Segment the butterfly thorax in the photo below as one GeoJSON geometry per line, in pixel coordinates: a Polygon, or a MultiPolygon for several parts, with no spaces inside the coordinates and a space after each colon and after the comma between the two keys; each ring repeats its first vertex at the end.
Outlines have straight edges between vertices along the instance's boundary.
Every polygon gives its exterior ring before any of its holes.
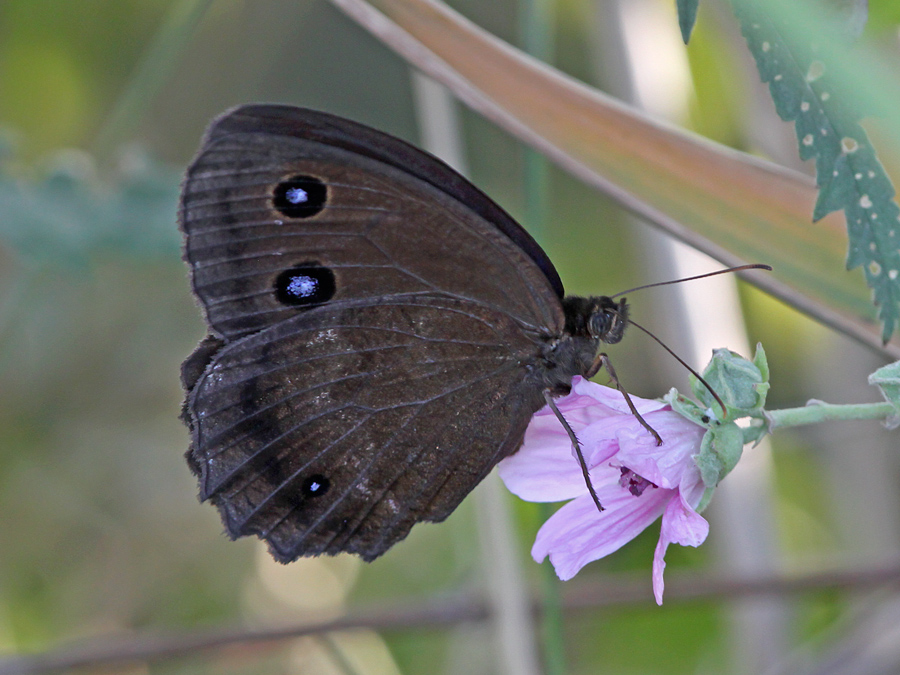
{"type": "Polygon", "coordinates": [[[543,385],[551,390],[554,395],[563,395],[569,393],[572,378],[577,375],[586,375],[591,371],[601,343],[614,344],[622,339],[627,322],[628,306],[624,298],[618,302],[606,296],[583,297],[569,296],[562,301],[565,314],[565,327],[562,334],[548,339],[543,348],[539,375],[543,385]]]}

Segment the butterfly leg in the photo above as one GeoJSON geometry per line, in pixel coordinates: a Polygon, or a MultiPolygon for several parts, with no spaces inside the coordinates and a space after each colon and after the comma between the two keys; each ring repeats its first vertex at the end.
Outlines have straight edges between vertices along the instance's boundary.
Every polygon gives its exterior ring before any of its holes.
{"type": "Polygon", "coordinates": [[[585,375],[588,379],[597,374],[601,368],[605,368],[617,390],[621,392],[631,412],[639,422],[656,440],[657,446],[662,445],[663,442],[660,436],[639,413],[633,403],[628,393],[622,386],[610,361],[608,355],[604,353],[599,353],[585,375]]]}
{"type": "Polygon", "coordinates": [[[557,406],[549,389],[544,389],[543,395],[548,405],[562,424],[570,439],[580,465],[586,485],[598,511],[603,512],[604,508],[600,502],[591,481],[589,474],[589,470],[582,452],[580,444],[574,432],[557,406]]]}

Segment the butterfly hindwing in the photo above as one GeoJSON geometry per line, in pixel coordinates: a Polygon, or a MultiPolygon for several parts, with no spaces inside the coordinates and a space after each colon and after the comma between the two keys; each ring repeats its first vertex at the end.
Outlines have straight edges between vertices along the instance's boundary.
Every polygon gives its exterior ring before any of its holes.
{"type": "Polygon", "coordinates": [[[533,342],[507,316],[467,301],[441,297],[421,296],[399,303],[365,301],[344,307],[320,308],[234,342],[215,355],[188,396],[195,423],[191,462],[200,475],[201,495],[219,505],[231,536],[256,534],[268,540],[277,559],[347,550],[373,559],[398,540],[419,520],[443,520],[500,459],[517,449],[531,416],[543,403],[538,386],[523,386],[520,362],[532,356],[533,342]]]}

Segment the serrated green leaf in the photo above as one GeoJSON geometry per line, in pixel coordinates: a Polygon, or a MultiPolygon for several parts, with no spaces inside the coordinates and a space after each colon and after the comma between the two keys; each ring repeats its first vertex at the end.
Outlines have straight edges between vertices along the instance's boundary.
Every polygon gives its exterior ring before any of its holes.
{"type": "Polygon", "coordinates": [[[695,24],[699,5],[699,0],[676,0],[678,15],[679,26],[684,43],[688,44],[692,30],[695,24]]]}
{"type": "Polygon", "coordinates": [[[768,83],[778,113],[783,120],[795,122],[801,159],[815,159],[819,192],[813,215],[815,221],[836,210],[844,210],[848,228],[847,269],[862,267],[882,324],[882,339],[887,342],[900,321],[900,237],[897,233],[900,211],[893,199],[895,192],[864,131],[857,121],[859,115],[838,98],[829,76],[827,53],[785,39],[792,27],[772,19],[752,1],[734,2],[735,11],[763,81],[768,83]]]}

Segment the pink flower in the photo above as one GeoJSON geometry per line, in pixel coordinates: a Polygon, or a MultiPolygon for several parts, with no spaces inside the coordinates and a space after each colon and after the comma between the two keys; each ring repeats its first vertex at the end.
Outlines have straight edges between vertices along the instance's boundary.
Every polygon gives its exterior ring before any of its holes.
{"type": "Polygon", "coordinates": [[[706,490],[693,456],[698,453],[705,429],[674,412],[663,402],[631,397],[640,414],[664,439],[660,446],[631,413],[620,392],[576,376],[571,393],[555,402],[579,439],[593,485],[605,511],[599,512],[587,489],[581,469],[563,426],[548,406],[534,415],[518,452],[499,463],[499,472],[508,489],[526,501],[549,502],[571,499],[540,528],[531,554],[538,563],[548,555],[560,579],[569,580],[586,564],[614,552],[662,516],[661,532],[653,560],[653,588],[657,603],[662,605],[664,558],[669,543],[698,547],[707,537],[709,525],[695,510],[706,490]]]}

